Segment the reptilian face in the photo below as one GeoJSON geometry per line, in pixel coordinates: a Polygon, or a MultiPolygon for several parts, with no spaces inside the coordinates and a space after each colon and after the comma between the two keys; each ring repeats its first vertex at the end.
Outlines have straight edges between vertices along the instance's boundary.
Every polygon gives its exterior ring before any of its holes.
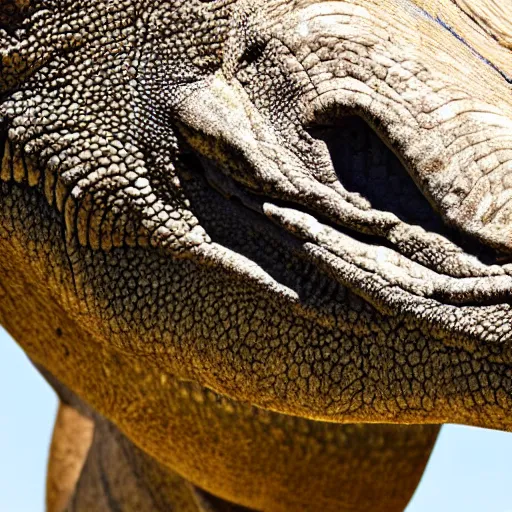
{"type": "MultiPolygon", "coordinates": [[[[243,400],[284,412],[339,421],[455,421],[504,426],[510,417],[511,393],[511,211],[512,111],[509,42],[491,37],[493,17],[487,25],[452,3],[399,1],[141,1],[35,1],[19,12],[17,27],[1,30],[3,113],[13,165],[3,167],[2,180],[22,183],[60,224],[60,245],[74,277],[73,292],[78,298],[77,314],[103,346],[137,355],[143,367],[161,369],[243,400]]],[[[67,294],[52,293],[65,307],[67,294]]]]}

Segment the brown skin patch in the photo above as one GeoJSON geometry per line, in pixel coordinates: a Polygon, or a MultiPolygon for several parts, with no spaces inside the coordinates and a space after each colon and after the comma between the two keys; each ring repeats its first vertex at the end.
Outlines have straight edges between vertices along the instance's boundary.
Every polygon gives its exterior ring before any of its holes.
{"type": "Polygon", "coordinates": [[[60,402],[55,424],[50,450],[47,475],[46,498],[47,512],[63,512],[66,508],[70,498],[73,494],[92,441],[94,425],[92,420],[83,416],[72,407],[60,402]]]}

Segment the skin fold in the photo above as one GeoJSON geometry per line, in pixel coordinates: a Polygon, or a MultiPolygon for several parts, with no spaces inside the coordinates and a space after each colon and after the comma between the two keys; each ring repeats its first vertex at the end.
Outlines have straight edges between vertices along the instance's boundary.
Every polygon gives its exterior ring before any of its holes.
{"type": "Polygon", "coordinates": [[[8,0],[0,5],[0,320],[56,389],[62,403],[52,444],[48,481],[48,510],[169,510],[384,510],[403,511],[422,474],[440,424],[448,422],[508,430],[512,429],[512,283],[511,250],[512,72],[510,56],[510,9],[492,1],[387,0],[313,1],[8,0]]]}

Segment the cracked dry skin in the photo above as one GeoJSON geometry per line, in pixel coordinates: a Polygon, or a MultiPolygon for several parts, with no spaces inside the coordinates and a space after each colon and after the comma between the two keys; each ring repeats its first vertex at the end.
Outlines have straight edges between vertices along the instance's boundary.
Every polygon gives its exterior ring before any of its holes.
{"type": "Polygon", "coordinates": [[[419,480],[438,431],[436,424],[450,422],[510,430],[512,426],[512,111],[511,8],[492,0],[211,1],[189,0],[6,0],[0,4],[0,320],[58,391],[62,408],[51,449],[48,510],[107,510],[334,510],[403,510],[419,480]],[[73,432],[83,432],[83,447],[68,446],[73,432]]]}

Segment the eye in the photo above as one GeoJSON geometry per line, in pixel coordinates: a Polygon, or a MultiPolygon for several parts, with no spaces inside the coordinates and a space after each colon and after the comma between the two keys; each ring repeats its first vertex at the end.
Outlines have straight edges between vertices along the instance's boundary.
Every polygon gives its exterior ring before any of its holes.
{"type": "Polygon", "coordinates": [[[480,260],[490,264],[509,262],[511,258],[485,246],[476,240],[462,236],[457,230],[443,222],[442,218],[422,193],[400,159],[379,136],[370,123],[358,116],[334,111],[327,112],[314,124],[307,127],[307,132],[315,139],[321,141],[326,145],[338,180],[348,192],[357,194],[368,201],[372,209],[392,213],[408,225],[421,227],[427,232],[436,233],[444,237],[463,249],[466,253],[476,255],[480,260]]]}
{"type": "Polygon", "coordinates": [[[416,185],[396,155],[386,145],[363,119],[357,116],[344,116],[339,118],[332,124],[312,127],[308,129],[310,135],[326,144],[338,179],[347,191],[358,194],[367,199],[373,208],[394,213],[402,220],[410,224],[422,225],[425,229],[439,231],[443,229],[443,223],[416,185]]]}

